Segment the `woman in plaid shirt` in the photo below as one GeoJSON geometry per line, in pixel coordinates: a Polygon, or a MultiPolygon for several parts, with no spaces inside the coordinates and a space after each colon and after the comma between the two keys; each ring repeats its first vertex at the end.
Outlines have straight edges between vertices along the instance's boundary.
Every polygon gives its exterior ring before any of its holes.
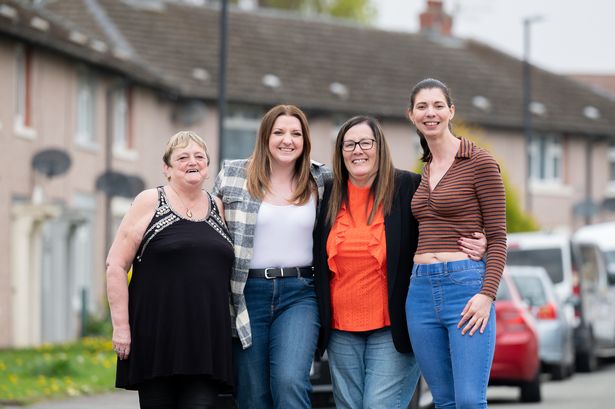
{"type": "Polygon", "coordinates": [[[235,258],[231,281],[231,310],[234,339],[233,352],[236,389],[235,398],[238,409],[293,408],[311,408],[309,371],[316,347],[320,323],[313,280],[312,255],[314,225],[326,178],[330,178],[330,170],[310,159],[311,144],[307,119],[300,109],[291,105],[277,105],[264,115],[260,126],[254,151],[250,158],[225,162],[216,180],[213,191],[223,202],[225,219],[234,242],[235,258]]]}

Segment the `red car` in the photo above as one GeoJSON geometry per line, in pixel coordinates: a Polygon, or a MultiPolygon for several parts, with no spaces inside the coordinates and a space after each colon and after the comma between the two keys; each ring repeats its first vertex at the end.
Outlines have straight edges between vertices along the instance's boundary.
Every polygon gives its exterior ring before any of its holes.
{"type": "Polygon", "coordinates": [[[496,341],[495,352],[490,377],[490,385],[496,385],[519,386],[521,390],[520,397],[521,402],[541,402],[541,396],[539,346],[538,337],[533,318],[527,306],[523,301],[513,282],[505,272],[502,279],[495,304],[496,318],[496,341]]]}

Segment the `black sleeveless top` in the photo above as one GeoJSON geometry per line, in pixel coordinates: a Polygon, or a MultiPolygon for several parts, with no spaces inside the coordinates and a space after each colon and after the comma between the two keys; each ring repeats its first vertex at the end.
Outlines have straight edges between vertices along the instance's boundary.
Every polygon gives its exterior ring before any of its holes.
{"type": "Polygon", "coordinates": [[[138,389],[140,383],[149,379],[179,375],[204,375],[219,383],[223,387],[232,385],[231,345],[231,322],[229,310],[230,277],[234,256],[233,246],[227,229],[211,196],[207,194],[209,200],[210,212],[206,218],[199,220],[185,219],[170,207],[163,188],[158,186],[158,204],[154,215],[144,235],[133,264],[133,271],[129,289],[129,319],[131,334],[131,351],[128,359],[117,361],[116,386],[128,389],[138,389]]]}

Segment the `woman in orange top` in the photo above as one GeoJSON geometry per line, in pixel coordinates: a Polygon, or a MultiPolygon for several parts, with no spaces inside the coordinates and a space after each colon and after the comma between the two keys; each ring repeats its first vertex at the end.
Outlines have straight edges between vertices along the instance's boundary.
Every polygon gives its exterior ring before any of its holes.
{"type": "MultiPolygon", "coordinates": [[[[417,244],[417,224],[410,211],[411,198],[420,183],[420,175],[395,169],[392,164],[390,152],[379,124],[372,117],[353,117],[342,125],[337,137],[333,160],[334,179],[326,185],[314,241],[315,282],[321,317],[321,336],[318,347],[321,352],[327,347],[332,379],[333,392],[337,408],[406,408],[411,400],[419,374],[406,329],[405,301],[408,289],[413,254],[417,244]]],[[[464,251],[479,260],[484,250],[484,241],[466,241],[464,251]]]]}

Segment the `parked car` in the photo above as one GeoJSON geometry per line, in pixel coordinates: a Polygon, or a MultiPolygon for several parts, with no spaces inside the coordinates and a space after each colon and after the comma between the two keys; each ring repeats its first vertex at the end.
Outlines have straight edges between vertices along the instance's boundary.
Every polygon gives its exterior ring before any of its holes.
{"type": "Polygon", "coordinates": [[[561,380],[572,375],[574,371],[574,364],[575,356],[573,327],[564,314],[561,303],[555,294],[554,286],[545,269],[541,267],[507,266],[507,272],[513,280],[522,298],[528,305],[536,321],[536,326],[539,337],[539,355],[543,372],[549,372],[553,380],[561,380]]]}
{"type": "Polygon", "coordinates": [[[567,319],[573,324],[575,349],[575,365],[577,370],[583,372],[591,372],[597,368],[595,332],[596,324],[600,325],[602,319],[596,312],[592,299],[597,296],[595,284],[591,284],[593,279],[607,275],[603,265],[596,261],[598,250],[597,246],[585,242],[581,247],[573,246],[570,235],[559,233],[537,233],[526,233],[508,234],[508,254],[507,261],[508,265],[539,266],[544,267],[555,286],[556,295],[563,304],[563,312],[567,319]]]}
{"type": "Polygon", "coordinates": [[[541,402],[540,364],[538,336],[534,320],[527,306],[523,301],[510,276],[504,271],[495,303],[495,309],[497,322],[496,329],[496,341],[494,357],[491,371],[489,385],[519,386],[520,390],[520,401],[525,402],[541,402]]]}
{"type": "Polygon", "coordinates": [[[579,270],[581,277],[581,287],[584,292],[590,292],[593,296],[583,300],[582,306],[593,317],[592,334],[595,341],[595,354],[601,357],[615,356],[615,222],[584,226],[577,230],[573,236],[573,242],[583,262],[580,266],[579,270]]]}

